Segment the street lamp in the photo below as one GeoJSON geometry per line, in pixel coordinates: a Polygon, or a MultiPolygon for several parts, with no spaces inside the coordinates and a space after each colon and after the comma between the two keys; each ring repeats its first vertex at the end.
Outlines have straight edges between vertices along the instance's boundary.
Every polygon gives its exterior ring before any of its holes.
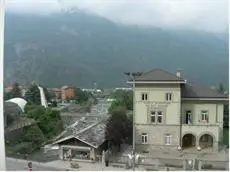
{"type": "MultiPolygon", "coordinates": [[[[4,49],[4,26],[5,8],[5,0],[0,0],[0,58],[1,62],[0,62],[3,66],[4,49]]],[[[1,125],[0,132],[1,141],[0,146],[0,156],[1,154],[0,169],[1,171],[5,171],[6,170],[5,159],[5,146],[4,129],[4,115],[2,114],[0,116],[0,127],[1,125]]],[[[1,113],[4,113],[3,110],[3,99],[1,99],[0,105],[1,113]]],[[[1,73],[0,71],[1,76],[0,78],[3,79],[3,67],[1,67],[1,73]]],[[[3,84],[1,84],[0,87],[1,91],[0,89],[1,94],[3,94],[3,84]]],[[[2,96],[3,98],[3,95],[2,96]]]]}
{"type": "Polygon", "coordinates": [[[133,97],[133,144],[132,142],[133,146],[133,150],[132,155],[133,153],[132,158],[133,162],[132,163],[132,168],[134,172],[135,168],[135,134],[136,136],[135,129],[135,101],[136,103],[135,96],[135,81],[136,77],[138,77],[142,75],[142,73],[140,72],[124,72],[126,73],[123,73],[129,77],[131,77],[132,81],[133,97]]]}

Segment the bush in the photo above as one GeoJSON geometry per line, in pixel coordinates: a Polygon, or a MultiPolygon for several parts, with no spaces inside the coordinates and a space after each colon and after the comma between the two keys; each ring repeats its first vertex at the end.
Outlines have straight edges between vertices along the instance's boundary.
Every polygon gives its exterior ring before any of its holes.
{"type": "Polygon", "coordinates": [[[45,112],[45,108],[41,106],[33,106],[32,104],[32,107],[28,107],[29,111],[28,109],[27,116],[30,118],[34,118],[32,119],[38,120],[40,118],[41,114],[44,114],[45,112]]]}
{"type": "Polygon", "coordinates": [[[27,142],[32,142],[33,148],[36,149],[40,148],[44,142],[61,132],[63,128],[63,125],[59,111],[53,110],[51,108],[47,108],[47,109],[42,106],[36,105],[27,105],[26,108],[27,116],[36,120],[37,124],[36,126],[33,126],[25,129],[25,134],[22,140],[22,141],[27,142]]]}
{"type": "Polygon", "coordinates": [[[19,154],[17,153],[22,154],[28,154],[33,152],[33,147],[31,142],[23,142],[21,143],[7,148],[7,153],[14,155],[12,154],[19,154]]]}
{"type": "Polygon", "coordinates": [[[203,164],[202,167],[202,169],[212,169],[213,167],[213,165],[211,164],[203,164]]]}
{"type": "Polygon", "coordinates": [[[70,163],[71,168],[79,169],[78,168],[80,167],[79,164],[75,163],[70,163]]]}
{"type": "Polygon", "coordinates": [[[29,127],[28,127],[24,129],[25,133],[23,139],[24,142],[28,142],[32,143],[32,147],[35,149],[38,149],[43,142],[44,144],[44,142],[46,139],[43,134],[41,130],[38,126],[34,125],[29,127]]]}
{"type": "Polygon", "coordinates": [[[40,114],[38,121],[39,121],[38,125],[40,129],[41,129],[43,133],[47,138],[51,138],[54,134],[55,135],[63,129],[62,123],[59,111],[53,110],[48,108],[48,110],[47,108],[43,114],[40,114]]]}
{"type": "Polygon", "coordinates": [[[52,101],[51,107],[52,106],[53,107],[57,107],[57,102],[56,101],[52,101]]]}

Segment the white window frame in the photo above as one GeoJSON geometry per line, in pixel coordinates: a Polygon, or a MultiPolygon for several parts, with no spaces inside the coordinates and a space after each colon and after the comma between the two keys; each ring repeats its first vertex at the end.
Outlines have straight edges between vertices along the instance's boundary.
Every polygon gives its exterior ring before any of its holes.
{"type": "Polygon", "coordinates": [[[151,123],[156,123],[157,116],[156,112],[157,114],[157,111],[151,111],[150,113],[151,117],[150,121],[151,119],[151,123]],[[156,117],[155,118],[154,122],[152,121],[152,117],[156,117]],[[154,114],[153,115],[153,113],[154,113],[154,114]]]}
{"type": "Polygon", "coordinates": [[[163,111],[158,111],[157,112],[157,118],[156,122],[159,124],[162,124],[163,122],[163,111]],[[158,118],[160,115],[161,119],[161,122],[158,122],[158,118]],[[161,114],[158,113],[160,112],[161,114]]]}
{"type": "Polygon", "coordinates": [[[147,101],[148,99],[148,94],[146,93],[142,93],[141,96],[141,100],[143,101],[147,101]]]}
{"type": "Polygon", "coordinates": [[[165,145],[171,145],[172,143],[172,135],[170,134],[165,134],[165,135],[164,139],[165,137],[164,143],[165,141],[165,145]]]}
{"type": "Polygon", "coordinates": [[[206,110],[202,110],[201,113],[201,121],[204,122],[208,122],[208,111],[206,110]]]}
{"type": "Polygon", "coordinates": [[[172,93],[166,93],[165,96],[166,101],[172,101],[172,93]]]}
{"type": "Polygon", "coordinates": [[[148,140],[148,134],[146,133],[142,133],[141,138],[141,143],[143,144],[147,144],[148,140]]]}

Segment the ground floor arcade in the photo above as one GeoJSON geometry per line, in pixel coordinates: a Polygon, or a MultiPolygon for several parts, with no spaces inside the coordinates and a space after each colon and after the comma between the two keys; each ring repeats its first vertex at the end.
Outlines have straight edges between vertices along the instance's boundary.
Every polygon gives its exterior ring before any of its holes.
{"type": "Polygon", "coordinates": [[[204,150],[204,149],[212,151],[218,151],[218,141],[214,135],[210,133],[203,133],[198,136],[196,134],[192,133],[187,133],[183,135],[182,134],[182,139],[181,143],[182,147],[183,150],[188,149],[194,148],[198,150],[204,150]]]}

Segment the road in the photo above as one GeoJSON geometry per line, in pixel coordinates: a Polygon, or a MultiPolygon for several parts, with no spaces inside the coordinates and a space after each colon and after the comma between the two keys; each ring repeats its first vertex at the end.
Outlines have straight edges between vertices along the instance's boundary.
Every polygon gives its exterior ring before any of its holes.
{"type": "MultiPolygon", "coordinates": [[[[8,159],[6,159],[6,170],[9,171],[26,171],[28,170],[26,160],[25,162],[21,161],[14,160],[8,159]]],[[[51,167],[47,167],[41,164],[35,164],[31,165],[33,166],[32,170],[35,171],[65,171],[65,169],[55,168],[51,167]]]]}
{"type": "Polygon", "coordinates": [[[108,103],[106,99],[100,99],[97,104],[92,106],[91,108],[91,112],[90,115],[106,115],[108,114],[108,110],[111,104],[109,101],[108,103]]]}

